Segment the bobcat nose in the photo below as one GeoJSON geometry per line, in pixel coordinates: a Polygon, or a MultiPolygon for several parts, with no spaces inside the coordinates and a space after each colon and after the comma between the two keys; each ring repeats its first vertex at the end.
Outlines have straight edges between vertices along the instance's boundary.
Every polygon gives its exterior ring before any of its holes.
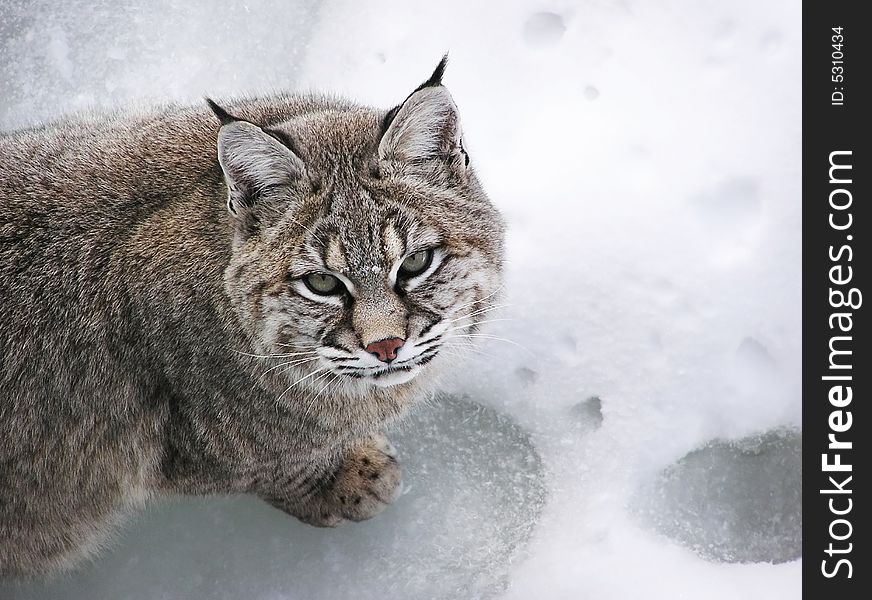
{"type": "Polygon", "coordinates": [[[365,351],[375,355],[380,361],[388,363],[392,362],[397,356],[396,352],[404,345],[404,339],[393,337],[374,342],[366,346],[365,351]]]}

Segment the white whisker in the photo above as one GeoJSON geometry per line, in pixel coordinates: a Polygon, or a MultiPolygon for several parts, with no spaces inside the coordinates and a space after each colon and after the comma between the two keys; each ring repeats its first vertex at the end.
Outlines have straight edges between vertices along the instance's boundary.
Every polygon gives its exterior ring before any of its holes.
{"type": "Polygon", "coordinates": [[[497,294],[505,288],[504,284],[501,284],[496,290],[485,296],[480,299],[461,305],[456,307],[457,310],[476,304],[480,303],[492,297],[497,294]]]}
{"type": "MultiPolygon", "coordinates": [[[[315,396],[311,398],[306,407],[301,418],[301,421],[304,422],[309,413],[314,406],[320,394],[329,384],[332,379],[327,381],[327,385],[318,392],[315,396]]],[[[320,375],[312,381],[313,386],[317,382],[325,378],[330,377],[333,371],[329,371],[320,375]]]]}
{"type": "Polygon", "coordinates": [[[453,338],[487,339],[505,342],[516,346],[533,355],[533,352],[524,346],[512,340],[489,334],[472,333],[474,334],[457,334],[450,336],[453,338]]]}
{"type": "MultiPolygon", "coordinates": [[[[288,367],[288,368],[312,362],[319,360],[320,357],[316,356],[314,357],[298,359],[278,364],[268,369],[260,376],[258,380],[262,379],[266,375],[272,371],[279,368],[284,367],[288,367]]],[[[281,372],[283,373],[289,369],[286,369],[281,372]]]]}
{"type": "Polygon", "coordinates": [[[468,358],[465,353],[470,352],[477,354],[496,361],[500,360],[499,358],[489,353],[485,352],[471,343],[471,341],[462,341],[462,344],[446,344],[447,347],[452,348],[457,348],[458,351],[453,353],[452,355],[460,359],[468,358]]]}
{"type": "Polygon", "coordinates": [[[470,323],[453,327],[446,330],[445,333],[453,331],[470,327],[474,325],[479,325],[496,322],[503,321],[511,321],[516,320],[511,318],[495,318],[497,319],[492,319],[470,323]]]}
{"type": "Polygon", "coordinates": [[[287,388],[282,393],[278,398],[280,401],[282,398],[288,391],[302,382],[318,373],[329,370],[327,367],[322,367],[310,373],[299,379],[293,383],[287,388]]]}
{"type": "Polygon", "coordinates": [[[317,355],[317,351],[307,351],[303,352],[287,353],[264,355],[254,354],[236,350],[232,350],[235,352],[242,355],[255,358],[270,359],[277,359],[286,358],[294,356],[308,356],[317,355]]]}
{"type": "Polygon", "coordinates": [[[322,347],[320,343],[301,343],[289,344],[278,342],[275,343],[278,345],[291,348],[297,348],[304,349],[309,348],[309,349],[322,347]]]}
{"type": "Polygon", "coordinates": [[[493,311],[498,309],[503,308],[510,306],[509,304],[501,304],[485,308],[481,308],[476,310],[471,313],[449,320],[448,322],[451,323],[478,315],[493,311]]]}
{"type": "Polygon", "coordinates": [[[289,217],[291,221],[300,226],[314,237],[317,241],[326,246],[328,244],[309,227],[305,225],[293,217],[289,217]]]}
{"type": "Polygon", "coordinates": [[[331,384],[335,383],[340,376],[340,373],[334,373],[332,378],[328,380],[324,387],[323,386],[315,396],[314,399],[317,399],[331,384]]]}

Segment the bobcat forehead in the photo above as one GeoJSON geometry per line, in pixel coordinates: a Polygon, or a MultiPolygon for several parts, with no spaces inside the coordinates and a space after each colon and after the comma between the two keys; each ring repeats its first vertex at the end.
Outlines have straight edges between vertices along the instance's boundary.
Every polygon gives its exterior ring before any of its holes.
{"type": "Polygon", "coordinates": [[[382,241],[385,253],[390,263],[396,262],[405,252],[405,246],[404,241],[400,236],[392,223],[387,223],[382,230],[382,241]]]}
{"type": "Polygon", "coordinates": [[[337,272],[344,272],[348,270],[348,265],[345,252],[342,243],[338,237],[332,236],[327,249],[325,263],[328,269],[337,272]]]}

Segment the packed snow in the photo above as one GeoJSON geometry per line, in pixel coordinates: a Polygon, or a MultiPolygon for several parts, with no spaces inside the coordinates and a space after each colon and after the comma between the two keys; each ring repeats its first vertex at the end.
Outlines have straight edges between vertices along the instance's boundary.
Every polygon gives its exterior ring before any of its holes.
{"type": "Polygon", "coordinates": [[[0,15],[0,128],[12,129],[80,109],[287,89],[329,90],[386,108],[403,99],[450,50],[446,82],[460,108],[468,151],[491,196],[509,220],[506,304],[480,347],[445,383],[443,394],[400,426],[393,436],[404,460],[406,489],[395,505],[371,521],[328,531],[306,527],[250,497],[179,499],[134,515],[107,553],[80,571],[52,581],[0,582],[1,598],[389,598],[792,599],[800,597],[801,463],[800,2],[774,1],[508,0],[504,2],[284,2],[264,0],[121,2],[3,0],[0,15]]]}

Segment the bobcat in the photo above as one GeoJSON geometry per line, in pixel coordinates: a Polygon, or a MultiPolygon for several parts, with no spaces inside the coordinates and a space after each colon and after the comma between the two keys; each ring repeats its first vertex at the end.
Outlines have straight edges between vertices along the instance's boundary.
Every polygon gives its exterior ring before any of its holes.
{"type": "Polygon", "coordinates": [[[385,111],[316,95],[283,95],[198,107],[165,107],[146,114],[80,117],[0,137],[0,573],[39,573],[69,568],[98,551],[121,517],[153,497],[169,494],[251,493],[309,524],[325,526],[371,518],[397,497],[401,479],[395,451],[381,431],[433,388],[435,377],[455,352],[442,350],[471,342],[501,289],[504,225],[476,177],[464,148],[456,105],[443,83],[444,57],[430,78],[393,109],[385,111]]]}

